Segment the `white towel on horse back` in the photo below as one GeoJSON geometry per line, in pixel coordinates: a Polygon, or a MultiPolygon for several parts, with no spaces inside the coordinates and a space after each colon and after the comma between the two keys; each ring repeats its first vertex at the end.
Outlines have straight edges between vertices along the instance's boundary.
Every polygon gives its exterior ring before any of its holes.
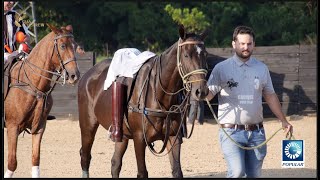
{"type": "Polygon", "coordinates": [[[116,51],[110,65],[105,82],[104,83],[104,90],[107,90],[118,76],[129,77],[133,78],[137,71],[138,71],[145,61],[146,61],[157,54],[154,53],[149,51],[145,51],[141,53],[138,49],[134,48],[124,48],[116,51]]]}

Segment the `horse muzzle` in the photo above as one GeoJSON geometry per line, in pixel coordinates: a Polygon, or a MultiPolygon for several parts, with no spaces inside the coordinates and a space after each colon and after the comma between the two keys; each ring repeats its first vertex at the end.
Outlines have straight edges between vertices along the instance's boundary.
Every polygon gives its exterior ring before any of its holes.
{"type": "Polygon", "coordinates": [[[206,84],[207,83],[196,83],[198,84],[193,84],[192,90],[191,91],[191,95],[193,99],[198,101],[203,100],[206,98],[209,92],[209,90],[206,84]]]}
{"type": "Polygon", "coordinates": [[[64,69],[66,73],[64,78],[66,79],[69,84],[73,84],[73,85],[77,83],[77,82],[80,78],[80,72],[75,58],[71,58],[67,60],[66,59],[66,63],[65,61],[62,66],[64,69]]]}
{"type": "Polygon", "coordinates": [[[80,73],[78,69],[70,71],[67,70],[66,79],[69,84],[76,84],[77,82],[80,78],[80,73]]]}

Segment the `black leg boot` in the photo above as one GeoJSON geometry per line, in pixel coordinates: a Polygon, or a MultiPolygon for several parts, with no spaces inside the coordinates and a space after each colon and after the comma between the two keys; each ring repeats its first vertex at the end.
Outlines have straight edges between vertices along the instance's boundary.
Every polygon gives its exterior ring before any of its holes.
{"type": "Polygon", "coordinates": [[[123,126],[124,108],[125,92],[125,85],[119,82],[113,82],[112,87],[112,130],[111,137],[112,141],[117,142],[122,142],[123,132],[123,126]]]}

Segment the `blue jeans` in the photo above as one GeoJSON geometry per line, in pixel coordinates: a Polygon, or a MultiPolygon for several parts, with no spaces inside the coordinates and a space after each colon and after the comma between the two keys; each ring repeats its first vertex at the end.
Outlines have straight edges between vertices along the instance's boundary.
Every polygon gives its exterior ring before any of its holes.
{"type": "MultiPolygon", "coordinates": [[[[261,171],[264,157],[266,156],[267,149],[266,145],[256,149],[250,150],[246,150],[239,147],[232,141],[228,137],[220,127],[219,132],[219,138],[222,151],[224,155],[224,159],[226,160],[228,170],[226,178],[237,178],[242,177],[253,178],[261,176],[261,171]]],[[[256,146],[262,143],[266,140],[264,128],[258,130],[250,131],[235,129],[227,128],[223,128],[229,135],[233,140],[237,142],[243,146],[248,147],[256,146]]]]}

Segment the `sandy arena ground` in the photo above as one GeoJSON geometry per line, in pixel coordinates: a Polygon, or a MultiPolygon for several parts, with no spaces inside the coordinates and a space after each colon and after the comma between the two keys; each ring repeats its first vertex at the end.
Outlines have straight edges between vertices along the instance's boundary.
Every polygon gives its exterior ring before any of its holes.
{"type": "MultiPolygon", "coordinates": [[[[40,172],[40,177],[51,178],[76,178],[81,177],[81,171],[79,151],[80,147],[80,130],[78,121],[64,120],[51,120],[47,122],[47,127],[42,140],[40,172]]],[[[225,177],[226,171],[226,164],[223,158],[218,141],[218,126],[214,120],[208,120],[202,125],[196,124],[192,137],[189,139],[183,139],[181,160],[184,177],[215,178],[221,178],[225,177]]],[[[304,178],[317,178],[317,136],[316,129],[317,117],[306,117],[297,118],[290,120],[294,128],[294,134],[295,138],[304,140],[305,146],[305,168],[293,169],[281,168],[281,144],[284,137],[282,131],[278,132],[268,143],[268,152],[263,165],[262,177],[283,178],[281,177],[304,178]]],[[[111,178],[111,158],[113,153],[114,145],[112,141],[107,139],[107,131],[101,127],[98,130],[92,150],[92,157],[90,169],[90,177],[93,178],[111,178]]],[[[19,137],[17,157],[18,159],[18,166],[15,172],[14,177],[20,178],[25,177],[31,177],[31,135],[22,133],[19,137]]],[[[149,177],[172,177],[169,160],[168,156],[159,157],[155,156],[147,149],[146,157],[147,169],[149,173],[149,177]]],[[[129,141],[129,146],[123,160],[123,166],[119,177],[130,177],[135,178],[137,173],[137,167],[134,153],[133,142],[129,141]]],[[[267,139],[277,130],[281,127],[281,123],[273,119],[269,119],[264,122],[267,139]]],[[[7,131],[5,128],[4,133],[4,172],[7,168],[7,131]]],[[[158,152],[162,144],[161,142],[155,142],[158,152]]],[[[190,124],[187,129],[190,129],[190,124]]]]}

